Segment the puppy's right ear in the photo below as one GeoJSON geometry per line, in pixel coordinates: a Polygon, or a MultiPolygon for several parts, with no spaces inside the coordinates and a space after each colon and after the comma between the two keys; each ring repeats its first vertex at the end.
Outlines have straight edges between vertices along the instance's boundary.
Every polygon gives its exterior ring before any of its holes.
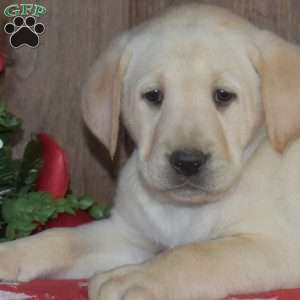
{"type": "Polygon", "coordinates": [[[125,55],[125,49],[129,38],[127,32],[114,41],[111,45],[98,59],[92,68],[87,81],[83,89],[81,104],[83,117],[87,125],[92,132],[104,145],[108,149],[112,159],[116,150],[118,137],[122,87],[122,83],[125,71],[128,61],[128,56],[125,55]]]}

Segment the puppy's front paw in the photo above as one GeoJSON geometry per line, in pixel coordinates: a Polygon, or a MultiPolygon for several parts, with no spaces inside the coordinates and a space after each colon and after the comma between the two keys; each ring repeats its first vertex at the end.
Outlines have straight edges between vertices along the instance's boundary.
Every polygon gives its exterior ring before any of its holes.
{"type": "Polygon", "coordinates": [[[24,247],[23,251],[20,250],[22,249],[18,243],[14,241],[15,242],[11,242],[0,244],[0,281],[29,281],[33,279],[37,278],[38,272],[42,263],[43,263],[39,257],[32,256],[32,248],[28,247],[24,247]],[[28,260],[28,256],[33,259],[28,260]]]}
{"type": "Polygon", "coordinates": [[[20,271],[19,262],[20,256],[19,258],[15,250],[11,247],[4,244],[3,244],[1,245],[0,246],[0,280],[5,281],[17,281],[18,279],[18,275],[20,271]]]}
{"type": "Polygon", "coordinates": [[[130,266],[120,268],[113,271],[102,273],[97,275],[90,281],[89,288],[89,299],[92,300],[156,300],[167,299],[164,293],[162,286],[159,281],[154,278],[148,273],[146,268],[141,266],[130,266]]]}

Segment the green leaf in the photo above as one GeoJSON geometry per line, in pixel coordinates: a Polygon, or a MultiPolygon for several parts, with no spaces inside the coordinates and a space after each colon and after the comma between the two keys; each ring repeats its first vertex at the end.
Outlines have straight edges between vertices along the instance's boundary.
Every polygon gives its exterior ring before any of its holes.
{"type": "Polygon", "coordinates": [[[89,213],[94,219],[99,220],[104,218],[108,218],[110,215],[111,207],[107,206],[100,206],[99,204],[95,204],[89,209],[89,213]]]}
{"type": "Polygon", "coordinates": [[[40,224],[46,223],[52,216],[56,211],[56,204],[50,194],[39,192],[33,192],[31,193],[23,194],[19,194],[14,198],[8,199],[3,203],[2,208],[2,214],[6,227],[5,234],[8,239],[12,240],[17,238],[26,236],[31,234],[34,229],[40,224]]]}
{"type": "Polygon", "coordinates": [[[32,139],[27,145],[24,152],[23,159],[20,166],[16,182],[16,190],[23,193],[28,192],[34,190],[36,181],[43,162],[42,159],[42,146],[40,142],[36,139],[32,139]]]}
{"type": "Polygon", "coordinates": [[[15,130],[21,126],[21,121],[13,115],[6,110],[3,104],[0,104],[0,133],[9,132],[11,132],[15,130]]]}
{"type": "Polygon", "coordinates": [[[0,223],[2,227],[1,232],[0,241],[12,240],[30,235],[35,230],[39,224],[46,224],[48,220],[55,218],[60,213],[64,213],[75,214],[79,209],[88,210],[92,217],[96,219],[100,219],[109,217],[110,207],[97,204],[95,204],[93,199],[87,196],[77,197],[72,194],[68,195],[66,198],[58,199],[54,199],[50,194],[42,192],[24,192],[20,193],[12,194],[8,197],[5,197],[1,209],[2,220],[0,223]]]}
{"type": "Polygon", "coordinates": [[[4,146],[0,151],[0,190],[6,190],[9,188],[14,188],[15,183],[17,175],[17,171],[19,166],[19,161],[13,159],[12,156],[12,150],[10,147],[4,146]]]}
{"type": "Polygon", "coordinates": [[[79,208],[82,210],[86,210],[90,208],[94,203],[94,199],[92,197],[88,196],[84,195],[86,196],[81,196],[79,199],[79,208]]]}
{"type": "Polygon", "coordinates": [[[22,221],[15,221],[10,223],[9,223],[6,228],[6,237],[10,240],[12,240],[30,235],[32,231],[36,229],[38,225],[38,224],[31,223],[22,221]]]}
{"type": "Polygon", "coordinates": [[[71,194],[66,197],[65,202],[67,206],[65,207],[68,209],[78,210],[80,208],[80,204],[78,199],[75,195],[71,194]]]}
{"type": "Polygon", "coordinates": [[[72,204],[73,204],[72,201],[68,201],[68,198],[67,198],[56,201],[56,209],[57,213],[62,213],[66,212],[71,214],[75,214],[75,210],[72,204]]]}
{"type": "Polygon", "coordinates": [[[19,221],[34,222],[46,221],[56,210],[55,203],[50,195],[46,193],[38,192],[31,192],[33,193],[24,194],[20,193],[14,198],[8,199],[3,203],[2,208],[2,214],[4,221],[8,223],[14,221],[19,221]]]}

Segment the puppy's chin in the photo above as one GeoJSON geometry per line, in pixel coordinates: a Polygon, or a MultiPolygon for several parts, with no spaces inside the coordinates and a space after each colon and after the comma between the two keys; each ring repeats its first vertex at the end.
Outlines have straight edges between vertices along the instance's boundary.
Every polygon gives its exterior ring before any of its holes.
{"type": "Polygon", "coordinates": [[[190,189],[181,188],[179,189],[169,190],[165,192],[164,193],[166,197],[169,201],[185,204],[204,204],[208,202],[208,197],[209,197],[208,193],[200,190],[190,189]]]}
{"type": "Polygon", "coordinates": [[[211,191],[207,191],[203,189],[199,189],[187,187],[183,187],[181,188],[177,188],[168,190],[164,192],[163,192],[168,200],[171,201],[178,203],[185,204],[203,204],[212,203],[218,201],[221,197],[221,193],[211,191]]]}

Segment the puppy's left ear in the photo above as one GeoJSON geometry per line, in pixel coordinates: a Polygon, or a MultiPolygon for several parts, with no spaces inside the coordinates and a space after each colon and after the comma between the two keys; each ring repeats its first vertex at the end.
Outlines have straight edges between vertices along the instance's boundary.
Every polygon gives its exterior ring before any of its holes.
{"type": "Polygon", "coordinates": [[[296,139],[300,136],[300,49],[296,46],[291,44],[272,33],[267,31],[262,31],[258,34],[257,45],[259,52],[259,58],[256,66],[261,78],[261,84],[262,98],[265,112],[267,129],[270,140],[273,146],[278,152],[282,153],[288,144],[296,139]]]}

